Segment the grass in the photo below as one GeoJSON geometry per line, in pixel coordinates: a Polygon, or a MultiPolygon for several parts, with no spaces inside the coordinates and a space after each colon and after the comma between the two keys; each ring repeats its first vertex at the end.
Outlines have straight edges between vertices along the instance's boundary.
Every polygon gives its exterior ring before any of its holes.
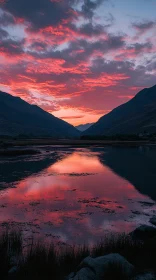
{"type": "MultiPolygon", "coordinates": [[[[62,280],[73,271],[76,271],[78,266],[85,257],[90,256],[94,257],[106,255],[110,253],[118,253],[125,257],[130,263],[134,265],[136,269],[136,273],[142,273],[151,271],[156,274],[156,238],[143,242],[134,241],[128,236],[124,234],[120,235],[113,235],[103,238],[105,239],[91,248],[87,246],[72,247],[68,247],[60,249],[56,248],[53,244],[49,245],[32,242],[30,246],[26,247],[23,246],[23,240],[21,232],[6,232],[1,235],[0,240],[0,271],[1,279],[8,279],[8,271],[14,266],[18,267],[17,273],[9,279],[20,279],[24,280],[29,279],[38,280],[42,279],[51,280],[62,280]]],[[[124,272],[118,267],[113,267],[112,264],[104,280],[112,280],[116,279],[123,280],[127,280],[124,275],[124,272]]]]}
{"type": "Polygon", "coordinates": [[[34,155],[39,153],[39,151],[31,149],[18,149],[20,150],[14,149],[15,150],[7,149],[2,149],[4,150],[0,150],[0,156],[4,156],[6,157],[11,156],[15,156],[30,155],[34,155]]]}
{"type": "Polygon", "coordinates": [[[7,278],[8,272],[12,266],[12,262],[15,257],[18,259],[20,258],[20,257],[23,253],[23,243],[22,236],[20,232],[10,232],[12,233],[4,232],[0,237],[0,267],[1,279],[8,279],[7,278]],[[2,277],[3,275],[3,278],[2,277]]]}
{"type": "Polygon", "coordinates": [[[43,146],[50,145],[64,145],[78,147],[84,147],[92,145],[95,146],[99,145],[102,146],[116,146],[137,147],[140,145],[145,145],[154,144],[148,140],[143,140],[145,139],[140,140],[130,139],[125,140],[123,139],[104,139],[63,139],[43,138],[36,138],[14,139],[6,138],[5,140],[4,138],[2,142],[0,139],[0,147],[12,147],[19,146],[23,147],[30,146],[34,146],[45,145],[43,146]]]}

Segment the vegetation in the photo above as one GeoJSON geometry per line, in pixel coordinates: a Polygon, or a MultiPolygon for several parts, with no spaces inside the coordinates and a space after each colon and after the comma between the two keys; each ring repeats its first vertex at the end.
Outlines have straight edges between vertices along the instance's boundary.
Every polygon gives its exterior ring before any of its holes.
{"type": "Polygon", "coordinates": [[[121,135],[123,134],[119,135],[121,134],[117,135],[108,136],[102,135],[87,135],[81,136],[81,139],[84,140],[99,140],[114,141],[138,141],[142,140],[142,137],[139,136],[134,134],[135,135],[121,135]]]}
{"type": "MultiPolygon", "coordinates": [[[[120,235],[114,235],[107,237],[102,241],[91,248],[86,246],[74,247],[68,247],[60,249],[56,248],[53,244],[49,245],[45,244],[31,242],[28,246],[23,246],[24,242],[21,232],[13,232],[9,233],[8,232],[2,234],[0,238],[0,265],[1,279],[7,279],[9,270],[15,268],[15,273],[11,274],[9,279],[23,279],[21,280],[29,279],[38,280],[43,279],[63,280],[67,275],[76,270],[78,266],[84,258],[90,255],[94,257],[106,255],[110,253],[118,253],[125,257],[129,262],[135,266],[136,270],[136,274],[151,271],[156,274],[156,238],[142,242],[138,241],[133,241],[130,236],[124,234],[120,235]]],[[[116,268],[115,271],[112,266],[111,272],[107,276],[105,280],[117,279],[122,280],[124,273],[116,268]]]]}
{"type": "Polygon", "coordinates": [[[93,146],[98,146],[96,145],[105,146],[135,146],[151,144],[155,144],[156,140],[152,140],[144,139],[137,140],[136,138],[126,140],[126,138],[118,140],[114,138],[114,140],[110,138],[109,139],[102,137],[93,137],[93,138],[89,136],[90,137],[84,137],[80,139],[59,139],[55,140],[51,138],[46,138],[24,139],[14,139],[10,140],[6,139],[0,143],[0,150],[1,150],[18,147],[40,146],[40,145],[44,146],[49,145],[58,145],[78,147],[84,147],[92,145],[93,146]]]}
{"type": "Polygon", "coordinates": [[[34,155],[39,153],[39,151],[31,149],[11,149],[13,150],[9,149],[1,149],[0,152],[0,156],[8,156],[6,157],[10,156],[14,156],[29,155],[34,155]]]}

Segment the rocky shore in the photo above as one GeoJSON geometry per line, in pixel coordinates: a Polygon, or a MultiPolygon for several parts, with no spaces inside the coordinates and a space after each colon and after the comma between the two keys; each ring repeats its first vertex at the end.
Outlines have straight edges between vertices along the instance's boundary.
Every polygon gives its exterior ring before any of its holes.
{"type": "Polygon", "coordinates": [[[102,241],[98,244],[90,248],[86,246],[79,247],[57,248],[53,245],[47,246],[48,245],[32,242],[27,248],[23,246],[23,241],[21,233],[8,233],[3,235],[0,240],[0,247],[1,275],[3,275],[2,279],[8,279],[12,280],[17,279],[31,279],[76,280],[112,280],[116,279],[127,280],[156,280],[156,228],[153,226],[142,225],[126,236],[125,234],[114,237],[110,234],[110,238],[102,241]]]}

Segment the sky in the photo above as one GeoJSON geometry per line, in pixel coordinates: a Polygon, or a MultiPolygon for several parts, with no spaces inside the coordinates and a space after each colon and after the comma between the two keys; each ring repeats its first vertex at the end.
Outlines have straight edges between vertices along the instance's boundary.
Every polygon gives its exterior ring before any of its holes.
{"type": "Polygon", "coordinates": [[[106,114],[115,107],[130,100],[135,94],[145,87],[156,85],[156,0],[40,0],[0,0],[0,90],[22,98],[29,103],[37,105],[56,116],[74,125],[97,121],[102,115],[106,114]]]}

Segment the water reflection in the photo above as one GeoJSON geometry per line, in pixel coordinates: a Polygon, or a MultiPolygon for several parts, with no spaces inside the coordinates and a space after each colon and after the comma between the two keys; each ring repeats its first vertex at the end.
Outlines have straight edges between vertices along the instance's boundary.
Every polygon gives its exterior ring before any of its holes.
{"type": "MultiPolygon", "coordinates": [[[[140,179],[141,175],[146,173],[145,177],[149,178],[147,165],[141,165],[142,171],[138,172],[139,168],[135,167],[138,163],[137,159],[139,158],[139,162],[143,161],[141,151],[137,149],[120,149],[108,148],[80,149],[64,148],[54,149],[50,147],[46,151],[42,148],[42,154],[39,158],[33,157],[31,159],[25,158],[18,159],[15,165],[19,173],[18,167],[22,165],[24,161],[30,172],[33,164],[32,173],[26,176],[25,168],[21,167],[25,175],[23,178],[21,172],[14,177],[10,171],[12,167],[9,167],[9,162],[4,162],[3,169],[8,168],[5,172],[1,181],[5,179],[7,183],[12,181],[16,188],[9,188],[0,192],[0,222],[2,228],[9,227],[18,227],[23,230],[25,236],[29,236],[33,234],[37,237],[49,238],[57,242],[74,243],[94,242],[103,236],[104,232],[111,230],[116,231],[130,231],[138,225],[142,223],[148,223],[150,216],[152,216],[156,209],[155,204],[149,197],[143,194],[147,194],[154,198],[152,186],[149,189],[149,182],[140,179]],[[142,195],[137,189],[140,191],[142,187],[142,195]],[[4,176],[9,171],[8,176],[4,176]]],[[[147,151],[149,161],[153,160],[152,153],[147,151]]],[[[15,166],[13,162],[10,162],[10,166],[15,166]]]]}
{"type": "Polygon", "coordinates": [[[127,180],[133,185],[134,185],[137,190],[143,194],[147,195],[156,201],[156,149],[147,147],[141,147],[139,148],[117,148],[119,149],[113,148],[109,149],[109,152],[105,154],[105,157],[100,155],[100,159],[102,163],[107,165],[111,170],[127,180]]]}
{"type": "MultiPolygon", "coordinates": [[[[8,187],[8,184],[10,188],[12,183],[13,187],[17,180],[18,181],[23,179],[29,176],[30,175],[38,173],[47,168],[58,160],[59,160],[65,156],[65,152],[63,148],[59,153],[58,150],[54,148],[56,147],[46,147],[46,149],[41,147],[39,147],[39,149],[41,153],[40,155],[32,156],[27,156],[16,158],[6,158],[0,157],[0,189],[8,187]]],[[[69,148],[68,153],[68,154],[73,152],[69,148]]]]}

